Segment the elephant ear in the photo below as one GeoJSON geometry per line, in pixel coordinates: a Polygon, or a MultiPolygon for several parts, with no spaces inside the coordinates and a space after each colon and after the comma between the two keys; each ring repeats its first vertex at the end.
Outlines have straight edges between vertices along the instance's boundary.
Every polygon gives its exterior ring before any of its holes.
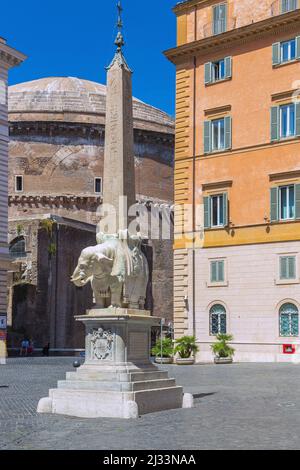
{"type": "Polygon", "coordinates": [[[94,255],[98,263],[100,263],[101,266],[104,272],[111,273],[113,260],[101,253],[95,253],[95,255],[94,255]]]}

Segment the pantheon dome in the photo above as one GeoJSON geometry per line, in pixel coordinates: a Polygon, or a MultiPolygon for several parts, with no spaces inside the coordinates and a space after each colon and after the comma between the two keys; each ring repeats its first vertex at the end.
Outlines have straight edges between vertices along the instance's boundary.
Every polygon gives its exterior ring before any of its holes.
{"type": "MultiPolygon", "coordinates": [[[[101,200],[104,154],[106,89],[104,85],[72,77],[50,77],[20,84],[9,87],[9,119],[10,137],[9,160],[9,200],[10,218],[15,218],[52,212],[60,215],[88,222],[95,222],[95,211],[101,200]]],[[[152,200],[173,201],[173,182],[174,120],[164,112],[135,98],[133,99],[136,182],[136,188],[139,198],[152,200]]]]}

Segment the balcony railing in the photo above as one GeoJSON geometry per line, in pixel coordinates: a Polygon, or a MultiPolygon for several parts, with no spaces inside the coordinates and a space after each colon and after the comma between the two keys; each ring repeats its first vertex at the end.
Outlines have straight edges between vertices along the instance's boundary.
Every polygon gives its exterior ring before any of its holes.
{"type": "Polygon", "coordinates": [[[300,0],[277,0],[272,3],[271,8],[271,16],[275,16],[283,14],[289,12],[293,11],[299,8],[299,6],[300,0]]]}
{"type": "Polygon", "coordinates": [[[227,31],[229,31],[235,29],[236,25],[236,18],[229,18],[231,19],[223,20],[219,20],[211,22],[203,26],[203,36],[204,38],[221,34],[227,31]]]}

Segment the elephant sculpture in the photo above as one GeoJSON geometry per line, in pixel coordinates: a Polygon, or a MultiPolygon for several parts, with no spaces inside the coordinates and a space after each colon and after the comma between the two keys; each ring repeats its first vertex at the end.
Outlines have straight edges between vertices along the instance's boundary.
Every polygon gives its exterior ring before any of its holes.
{"type": "Polygon", "coordinates": [[[95,304],[99,308],[104,308],[109,306],[118,307],[127,307],[135,309],[144,309],[146,296],[147,286],[149,279],[149,271],[147,259],[141,250],[141,237],[130,237],[127,231],[114,235],[97,234],[97,238],[98,244],[83,250],[71,280],[77,287],[82,287],[91,281],[95,304]]]}

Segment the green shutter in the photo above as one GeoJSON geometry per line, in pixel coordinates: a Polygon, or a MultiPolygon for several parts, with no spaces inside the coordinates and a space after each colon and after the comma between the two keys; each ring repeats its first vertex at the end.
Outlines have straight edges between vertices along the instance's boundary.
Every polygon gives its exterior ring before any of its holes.
{"type": "Polygon", "coordinates": [[[224,59],[225,63],[225,78],[231,78],[232,76],[232,57],[227,57],[224,59]]]}
{"type": "Polygon", "coordinates": [[[274,43],[272,46],[272,60],[273,66],[278,65],[281,63],[280,56],[281,58],[281,45],[278,41],[278,43],[274,43]]]}
{"type": "Polygon", "coordinates": [[[297,36],[296,39],[296,57],[299,61],[300,59],[300,36],[297,36]]]}
{"type": "Polygon", "coordinates": [[[224,273],[224,261],[219,261],[218,264],[218,282],[224,282],[225,278],[224,273]]]}
{"type": "Polygon", "coordinates": [[[295,187],[295,217],[296,219],[300,219],[300,184],[296,184],[295,187]]]}
{"type": "Polygon", "coordinates": [[[217,282],[218,280],[217,266],[217,262],[216,261],[212,261],[211,264],[211,282],[214,283],[212,282],[217,282]]]}
{"type": "Polygon", "coordinates": [[[232,118],[230,117],[225,117],[224,119],[225,137],[225,149],[231,149],[232,145],[232,118]]]}
{"type": "Polygon", "coordinates": [[[271,198],[270,196],[271,202],[271,207],[270,216],[271,222],[279,221],[278,220],[279,216],[278,212],[278,189],[277,187],[275,188],[271,188],[270,192],[271,194],[271,198]]]}
{"type": "Polygon", "coordinates": [[[287,258],[288,268],[288,279],[295,279],[296,277],[296,258],[294,257],[289,257],[287,258]]]}
{"type": "Polygon", "coordinates": [[[204,124],[204,153],[206,154],[211,152],[211,121],[205,121],[204,124]]]}
{"type": "Polygon", "coordinates": [[[224,226],[225,228],[228,224],[228,197],[227,193],[223,193],[223,206],[224,226]]]}
{"type": "Polygon", "coordinates": [[[205,64],[205,83],[206,85],[211,83],[212,81],[212,63],[210,62],[205,64]]]}
{"type": "Polygon", "coordinates": [[[221,6],[221,10],[223,6],[223,10],[224,8],[223,12],[224,19],[225,25],[225,31],[227,31],[227,4],[223,4],[225,5],[221,6]]]}
{"type": "Polygon", "coordinates": [[[275,141],[279,140],[279,129],[280,125],[279,112],[279,107],[277,106],[271,108],[271,141],[275,141]]]}
{"type": "Polygon", "coordinates": [[[288,258],[286,257],[280,257],[280,279],[284,280],[288,278],[288,258]]]}
{"type": "Polygon", "coordinates": [[[204,197],[204,228],[210,228],[211,226],[211,222],[210,205],[210,197],[204,197]]]}
{"type": "Polygon", "coordinates": [[[295,105],[295,125],[296,133],[295,131],[296,136],[300,136],[300,102],[297,102],[295,105]]]}

